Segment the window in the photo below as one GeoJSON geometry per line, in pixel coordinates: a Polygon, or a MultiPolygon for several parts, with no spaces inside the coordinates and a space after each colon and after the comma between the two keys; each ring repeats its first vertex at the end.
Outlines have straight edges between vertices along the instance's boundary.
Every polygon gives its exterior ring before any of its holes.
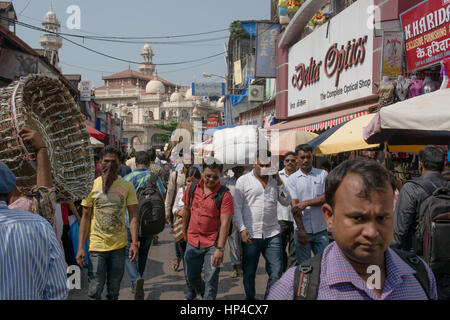
{"type": "Polygon", "coordinates": [[[133,115],[130,111],[127,115],[127,122],[128,124],[132,124],[133,122],[133,115]]]}

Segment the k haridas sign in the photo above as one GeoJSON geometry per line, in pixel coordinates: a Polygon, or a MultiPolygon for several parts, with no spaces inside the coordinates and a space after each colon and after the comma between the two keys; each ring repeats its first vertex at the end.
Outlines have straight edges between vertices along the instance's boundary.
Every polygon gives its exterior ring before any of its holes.
{"type": "Polygon", "coordinates": [[[373,5],[373,0],[360,0],[333,18],[330,22],[329,29],[327,23],[293,46],[289,52],[289,64],[288,115],[292,116],[369,96],[372,94],[373,53],[373,29],[368,28],[368,21],[370,14],[361,14],[367,12],[367,8],[373,5]]]}
{"type": "Polygon", "coordinates": [[[428,0],[421,3],[400,15],[401,22],[405,37],[405,42],[406,54],[408,65],[408,71],[413,71],[431,66],[450,56],[450,1],[446,0],[428,0]]]}

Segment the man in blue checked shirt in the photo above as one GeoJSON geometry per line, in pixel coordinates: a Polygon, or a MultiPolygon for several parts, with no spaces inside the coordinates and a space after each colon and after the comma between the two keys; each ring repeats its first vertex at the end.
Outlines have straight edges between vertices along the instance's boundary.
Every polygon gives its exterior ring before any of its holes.
{"type": "MultiPolygon", "coordinates": [[[[437,299],[436,278],[423,260],[407,252],[395,251],[389,247],[394,236],[394,201],[395,179],[391,173],[375,161],[359,160],[349,160],[336,167],[327,177],[325,191],[325,203],[321,208],[328,226],[332,231],[335,241],[326,247],[316,267],[310,268],[299,268],[296,274],[296,267],[291,268],[271,288],[268,299],[273,300],[311,299],[326,300],[416,300],[437,299]],[[311,279],[316,286],[314,290],[310,290],[311,279]],[[320,275],[317,282],[312,274],[320,275]]],[[[309,267],[313,264],[312,259],[307,262],[309,267]]]]}
{"type": "MultiPolygon", "coordinates": [[[[139,253],[137,261],[131,262],[128,257],[125,258],[126,262],[125,265],[131,281],[131,289],[135,299],[140,300],[144,300],[144,292],[143,288],[144,280],[142,277],[144,273],[148,255],[153,237],[139,237],[139,253]]],[[[141,151],[136,153],[135,159],[136,165],[136,169],[132,172],[124,177],[124,180],[131,182],[137,192],[139,188],[144,187],[150,180],[152,172],[148,170],[151,161],[148,152],[141,151]]],[[[131,234],[129,228],[129,218],[127,212],[126,217],[126,222],[128,238],[128,244],[126,250],[128,250],[131,243],[131,234]]],[[[163,195],[167,192],[160,178],[158,176],[157,181],[157,185],[159,192],[163,195]]]]}
{"type": "Polygon", "coordinates": [[[7,202],[16,183],[16,177],[4,163],[0,162],[0,295],[0,300],[62,300],[67,298],[68,293],[66,267],[62,251],[52,227],[47,220],[37,214],[15,209],[8,209],[7,202]]]}

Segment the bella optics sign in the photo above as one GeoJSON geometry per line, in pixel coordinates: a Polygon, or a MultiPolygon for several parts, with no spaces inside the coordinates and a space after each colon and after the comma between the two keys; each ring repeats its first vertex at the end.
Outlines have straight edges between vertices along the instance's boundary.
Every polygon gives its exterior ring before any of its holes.
{"type": "Polygon", "coordinates": [[[320,81],[320,69],[323,64],[325,74],[329,78],[335,76],[335,87],[338,87],[341,73],[353,66],[364,63],[365,55],[366,57],[365,44],[367,43],[368,35],[358,39],[359,40],[348,41],[345,48],[343,44],[339,51],[337,43],[333,44],[326,53],[325,60],[325,64],[321,61],[317,63],[311,56],[309,67],[305,67],[304,63],[301,63],[295,67],[296,74],[292,75],[292,85],[296,87],[300,92],[305,84],[305,86],[320,81]]]}
{"type": "Polygon", "coordinates": [[[373,40],[373,31],[367,27],[367,17],[360,12],[366,12],[367,6],[373,4],[373,0],[362,0],[355,3],[335,17],[330,22],[330,26],[324,25],[291,48],[289,54],[289,75],[290,83],[288,91],[289,103],[287,115],[291,116],[326,107],[358,99],[372,94],[373,40]]]}

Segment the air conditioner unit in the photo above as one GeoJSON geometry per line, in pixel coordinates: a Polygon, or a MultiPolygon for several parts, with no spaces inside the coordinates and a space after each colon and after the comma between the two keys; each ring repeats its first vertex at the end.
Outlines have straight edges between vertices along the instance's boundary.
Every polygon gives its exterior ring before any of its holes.
{"type": "Polygon", "coordinates": [[[264,101],[264,86],[260,85],[250,85],[248,91],[249,89],[248,97],[248,101],[264,101]]]}

